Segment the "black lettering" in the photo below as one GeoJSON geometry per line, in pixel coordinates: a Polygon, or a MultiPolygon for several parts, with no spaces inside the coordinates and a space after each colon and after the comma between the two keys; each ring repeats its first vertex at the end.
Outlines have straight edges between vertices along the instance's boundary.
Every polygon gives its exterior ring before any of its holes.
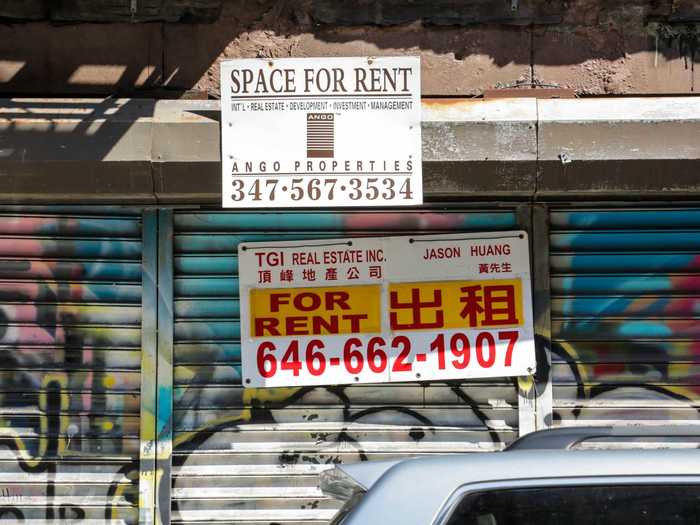
{"type": "Polygon", "coordinates": [[[280,83],[283,79],[283,70],[276,69],[271,72],[270,77],[270,90],[275,93],[279,93],[285,91],[283,86],[281,83],[278,88],[275,83],[275,75],[280,76],[280,83]]]}
{"type": "Polygon", "coordinates": [[[250,69],[246,69],[242,71],[243,79],[243,88],[242,92],[245,93],[249,93],[248,88],[251,83],[252,83],[253,79],[253,73],[250,69]]]}
{"type": "Polygon", "coordinates": [[[263,71],[259,71],[258,73],[258,77],[255,90],[256,93],[267,93],[268,91],[265,78],[263,71]]]}
{"type": "Polygon", "coordinates": [[[412,72],[410,68],[398,68],[398,72],[403,75],[403,86],[402,91],[404,92],[408,92],[408,74],[412,72]]]}
{"type": "Polygon", "coordinates": [[[320,68],[316,76],[316,88],[321,92],[327,92],[330,88],[331,83],[331,79],[330,72],[324,68],[320,68]]]}
{"type": "Polygon", "coordinates": [[[238,79],[238,75],[240,71],[235,69],[231,71],[232,91],[232,93],[236,94],[240,92],[240,80],[238,79]]]}
{"type": "Polygon", "coordinates": [[[388,86],[390,86],[392,91],[396,91],[396,80],[397,68],[393,68],[391,74],[388,69],[383,69],[384,77],[384,91],[388,91],[388,86]]]}
{"type": "Polygon", "coordinates": [[[312,86],[314,81],[313,76],[313,69],[305,69],[304,72],[305,79],[305,83],[304,92],[310,92],[310,86],[312,86]]]}
{"type": "Polygon", "coordinates": [[[365,83],[366,81],[366,70],[362,68],[355,68],[356,91],[363,91],[367,93],[368,89],[365,83]]]}
{"type": "Polygon", "coordinates": [[[333,91],[336,92],[347,92],[347,91],[344,85],[344,71],[339,68],[333,68],[333,72],[334,84],[333,91]]]}
{"type": "Polygon", "coordinates": [[[375,68],[370,69],[371,81],[371,89],[370,91],[374,92],[378,92],[382,91],[381,86],[381,69],[375,68]]]}
{"type": "Polygon", "coordinates": [[[290,93],[293,93],[295,90],[295,69],[285,69],[285,77],[286,81],[285,90],[290,93]]]}

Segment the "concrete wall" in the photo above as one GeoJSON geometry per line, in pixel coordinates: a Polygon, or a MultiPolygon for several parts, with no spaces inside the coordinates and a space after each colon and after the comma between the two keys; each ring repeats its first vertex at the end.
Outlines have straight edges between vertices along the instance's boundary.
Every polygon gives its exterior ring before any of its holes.
{"type": "Polygon", "coordinates": [[[700,89],[700,68],[693,67],[700,59],[700,7],[695,0],[413,0],[348,1],[316,0],[259,1],[233,0],[173,0],[167,3],[144,0],[103,3],[92,0],[53,2],[0,0],[0,29],[0,95],[132,94],[139,92],[173,95],[194,89],[201,96],[218,96],[218,60],[235,57],[322,56],[420,54],[423,60],[423,93],[427,96],[452,95],[477,96],[487,89],[534,83],[574,89],[580,94],[610,94],[693,93],[700,89]]]}

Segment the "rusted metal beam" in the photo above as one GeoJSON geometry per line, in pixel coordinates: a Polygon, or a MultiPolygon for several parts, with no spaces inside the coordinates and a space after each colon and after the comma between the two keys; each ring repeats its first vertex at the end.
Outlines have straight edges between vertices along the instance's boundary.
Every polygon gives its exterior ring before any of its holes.
{"type": "Polygon", "coordinates": [[[0,202],[5,203],[119,203],[155,203],[151,170],[151,146],[155,102],[147,100],[81,99],[60,100],[54,99],[35,99],[33,100],[0,100],[0,202]]]}
{"type": "Polygon", "coordinates": [[[538,100],[538,181],[537,196],[542,199],[615,198],[634,196],[653,198],[677,198],[681,196],[700,196],[700,97],[671,97],[667,98],[622,98],[567,100],[538,100]]]}
{"type": "MultiPolygon", "coordinates": [[[[491,199],[508,200],[594,198],[700,198],[700,183],[697,177],[700,160],[700,97],[669,98],[555,100],[532,99],[427,99],[423,101],[423,157],[424,189],[428,199],[491,199]]],[[[221,202],[219,101],[193,100],[158,101],[125,99],[0,100],[0,203],[118,203],[171,205],[221,202]]]]}
{"type": "Polygon", "coordinates": [[[483,99],[515,98],[524,98],[551,99],[571,99],[576,98],[576,93],[574,89],[551,88],[524,88],[509,88],[486,90],[483,93],[483,99]]]}

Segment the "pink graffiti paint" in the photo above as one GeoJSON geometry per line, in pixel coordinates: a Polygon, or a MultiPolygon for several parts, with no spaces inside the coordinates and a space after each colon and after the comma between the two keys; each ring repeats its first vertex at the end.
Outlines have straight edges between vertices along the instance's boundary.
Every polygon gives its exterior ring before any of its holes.
{"type": "Polygon", "coordinates": [[[6,234],[27,235],[35,235],[56,232],[59,222],[61,226],[61,230],[66,231],[77,231],[79,224],[77,220],[64,218],[59,219],[48,217],[14,217],[2,221],[0,228],[0,233],[6,234]]]}
{"type": "Polygon", "coordinates": [[[31,239],[13,238],[0,238],[0,255],[7,256],[16,256],[35,257],[43,255],[48,251],[48,247],[56,244],[56,241],[31,239]]]}
{"type": "Polygon", "coordinates": [[[350,214],[346,216],[344,226],[346,230],[439,230],[454,229],[465,223],[465,214],[433,213],[423,213],[409,214],[402,212],[400,213],[372,213],[350,214]]]}

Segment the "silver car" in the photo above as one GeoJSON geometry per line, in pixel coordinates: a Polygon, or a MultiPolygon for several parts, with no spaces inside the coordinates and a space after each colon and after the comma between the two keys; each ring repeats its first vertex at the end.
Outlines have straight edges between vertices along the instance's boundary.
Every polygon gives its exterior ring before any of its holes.
{"type": "Polygon", "coordinates": [[[696,450],[700,441],[700,427],[594,427],[588,428],[566,428],[536,432],[520,439],[503,452],[436,456],[385,462],[371,462],[338,466],[322,474],[321,487],[325,494],[346,501],[331,525],[539,525],[700,524],[700,451],[696,450]]]}

